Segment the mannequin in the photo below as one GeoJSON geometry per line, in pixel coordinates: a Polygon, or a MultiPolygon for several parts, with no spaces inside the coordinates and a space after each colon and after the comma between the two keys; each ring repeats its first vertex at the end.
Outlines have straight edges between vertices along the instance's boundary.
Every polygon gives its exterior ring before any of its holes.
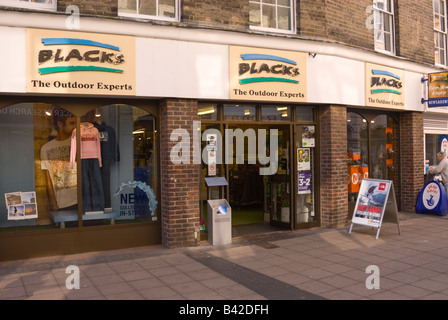
{"type": "Polygon", "coordinates": [[[101,171],[101,175],[103,187],[105,203],[105,208],[111,208],[110,176],[110,170],[112,163],[120,161],[119,147],[117,143],[115,129],[103,122],[101,115],[95,119],[94,127],[98,129],[100,137],[101,155],[102,162],[101,171]]]}
{"type": "MultiPolygon", "coordinates": [[[[94,213],[104,212],[104,194],[102,185],[100,168],[102,164],[100,141],[100,137],[98,129],[96,129],[92,123],[84,122],[80,124],[81,165],[82,173],[82,202],[83,212],[87,214],[94,213]]],[[[72,133],[71,142],[71,150],[70,161],[72,167],[75,162],[76,158],[76,129],[74,129],[72,133]]]]}

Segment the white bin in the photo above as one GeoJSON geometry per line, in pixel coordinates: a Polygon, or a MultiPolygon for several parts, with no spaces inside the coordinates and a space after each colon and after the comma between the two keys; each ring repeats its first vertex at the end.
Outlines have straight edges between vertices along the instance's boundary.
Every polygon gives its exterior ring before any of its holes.
{"type": "Polygon", "coordinates": [[[218,199],[214,200],[208,200],[208,206],[207,210],[208,216],[208,240],[211,245],[219,245],[230,244],[232,241],[232,227],[231,208],[228,203],[225,199],[218,199]]]}

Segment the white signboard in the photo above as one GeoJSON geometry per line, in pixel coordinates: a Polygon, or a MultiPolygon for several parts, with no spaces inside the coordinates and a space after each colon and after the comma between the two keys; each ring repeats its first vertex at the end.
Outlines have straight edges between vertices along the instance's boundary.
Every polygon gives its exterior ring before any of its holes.
{"type": "Polygon", "coordinates": [[[384,221],[397,223],[399,229],[398,211],[393,186],[393,182],[389,180],[363,179],[360,188],[358,197],[354,211],[350,228],[349,233],[351,233],[354,224],[378,228],[376,238],[378,239],[379,234],[382,223],[384,221]]]}

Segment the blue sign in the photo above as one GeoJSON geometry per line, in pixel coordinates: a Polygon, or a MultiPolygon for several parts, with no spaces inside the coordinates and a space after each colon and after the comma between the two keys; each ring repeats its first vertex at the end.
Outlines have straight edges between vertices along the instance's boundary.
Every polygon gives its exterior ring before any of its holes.
{"type": "Polygon", "coordinates": [[[416,213],[433,213],[441,216],[445,216],[448,211],[448,200],[447,195],[443,186],[439,182],[432,180],[427,183],[424,187],[420,193],[417,203],[416,208],[416,213]]]}

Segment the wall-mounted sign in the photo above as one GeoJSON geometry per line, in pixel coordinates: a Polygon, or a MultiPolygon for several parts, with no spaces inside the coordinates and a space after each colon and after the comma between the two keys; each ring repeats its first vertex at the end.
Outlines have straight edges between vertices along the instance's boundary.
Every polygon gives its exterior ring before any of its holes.
{"type": "Polygon", "coordinates": [[[404,77],[404,73],[403,70],[377,65],[366,63],[366,106],[396,109],[405,109],[404,77]]]}
{"type": "Polygon", "coordinates": [[[230,84],[230,99],[243,100],[300,102],[306,102],[306,60],[307,56],[305,53],[245,47],[230,46],[229,52],[230,84]]]}
{"type": "Polygon", "coordinates": [[[448,106],[448,72],[442,72],[438,73],[428,74],[428,107],[437,107],[448,106]]]}
{"type": "Polygon", "coordinates": [[[136,90],[135,79],[135,39],[132,37],[101,34],[72,32],[55,30],[26,29],[27,52],[27,83],[26,88],[27,92],[42,93],[87,94],[108,95],[135,95],[136,90]]]}

